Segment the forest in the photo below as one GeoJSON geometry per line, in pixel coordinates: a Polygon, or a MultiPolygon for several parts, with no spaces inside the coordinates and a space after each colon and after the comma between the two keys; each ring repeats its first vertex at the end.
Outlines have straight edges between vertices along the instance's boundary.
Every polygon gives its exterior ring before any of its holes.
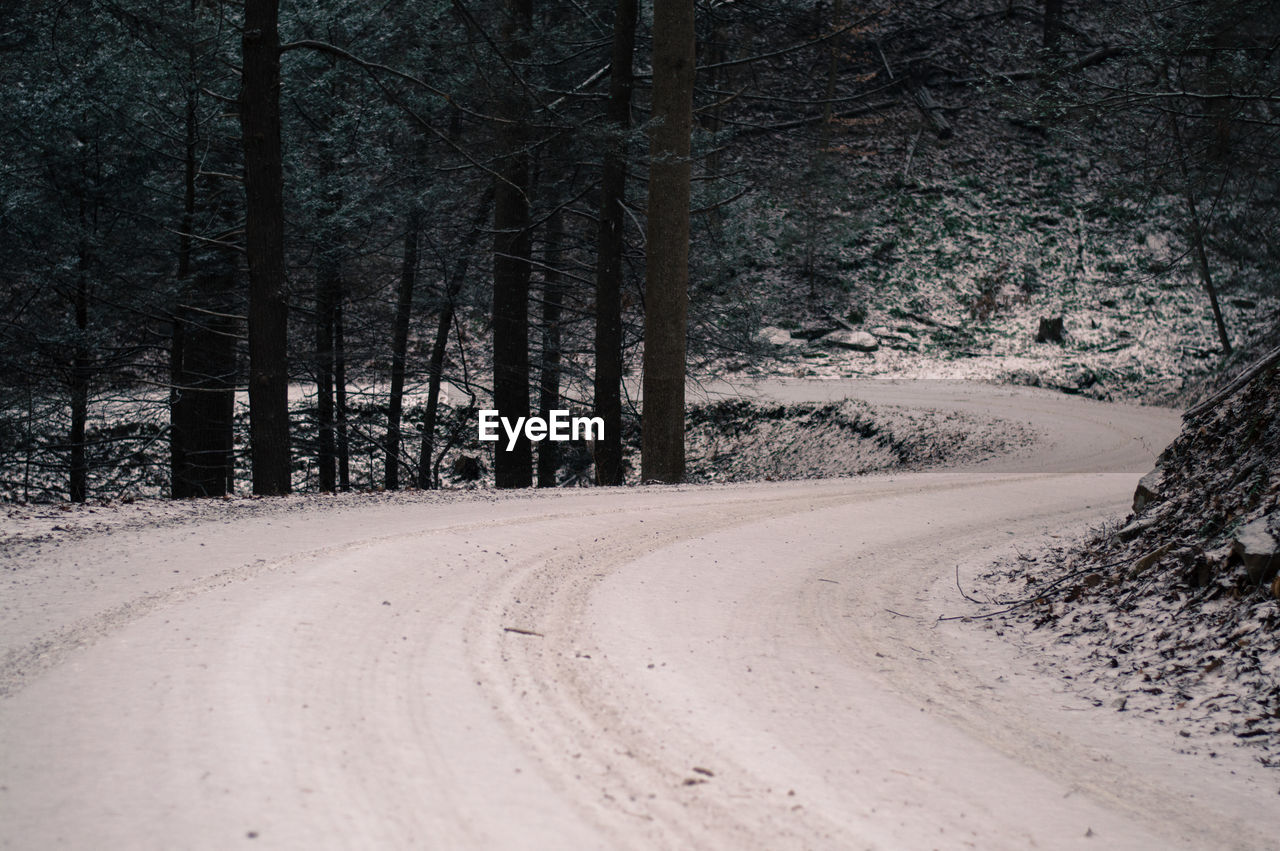
{"type": "Polygon", "coordinates": [[[1280,319],[1280,9],[1265,0],[1102,2],[771,0],[390,0],[380,3],[183,0],[39,0],[9,9],[0,36],[0,84],[7,106],[0,171],[0,499],[64,501],[443,487],[480,479],[501,488],[684,480],[687,381],[730,375],[959,377],[1033,384],[1101,397],[1175,403],[1276,337],[1280,319]],[[563,408],[604,419],[602,441],[478,444],[477,411],[488,406],[513,419],[563,408]]]}
{"type": "Polygon", "coordinates": [[[0,848],[333,848],[1276,849],[1280,819],[1280,2],[1243,0],[34,0],[7,4],[0,25],[0,800],[0,848]]]}

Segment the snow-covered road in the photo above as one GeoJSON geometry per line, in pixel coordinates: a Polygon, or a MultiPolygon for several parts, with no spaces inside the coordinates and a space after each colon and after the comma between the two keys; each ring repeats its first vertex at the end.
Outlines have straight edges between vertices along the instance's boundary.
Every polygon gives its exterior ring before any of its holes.
{"type": "Polygon", "coordinates": [[[1230,751],[1213,758],[1178,754],[1176,732],[1080,700],[978,624],[935,619],[968,611],[955,589],[956,565],[962,574],[1026,541],[1124,510],[1136,480],[1178,428],[1175,413],[985,385],[799,383],[769,386],[769,395],[791,401],[857,393],[870,401],[933,406],[1026,421],[1044,436],[1034,453],[972,468],[816,482],[463,496],[445,501],[334,499],[304,511],[210,512],[182,523],[130,526],[24,551],[5,565],[0,615],[0,846],[18,848],[225,848],[253,842],[272,848],[1058,848],[1274,847],[1280,832],[1280,776],[1230,751]]]}

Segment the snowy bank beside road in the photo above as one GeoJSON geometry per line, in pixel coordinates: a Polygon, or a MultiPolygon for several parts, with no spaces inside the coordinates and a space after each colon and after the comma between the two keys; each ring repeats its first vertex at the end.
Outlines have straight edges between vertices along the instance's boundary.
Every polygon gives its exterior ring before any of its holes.
{"type": "Polygon", "coordinates": [[[1142,479],[1131,516],[1097,531],[1079,545],[1026,555],[983,576],[974,594],[987,599],[1025,601],[996,621],[1034,653],[1045,655],[1044,669],[1069,680],[1075,689],[1114,709],[1151,716],[1160,724],[1177,725],[1192,749],[1213,751],[1236,745],[1252,750],[1263,764],[1280,767],[1280,584],[1276,541],[1280,536],[1280,376],[1274,363],[1242,388],[1189,417],[1182,434],[1163,452],[1155,469],[1142,479]]]}
{"type": "Polygon", "coordinates": [[[691,408],[687,425],[688,477],[692,482],[752,481],[839,477],[904,468],[915,469],[972,463],[1034,445],[1036,433],[1027,425],[1006,419],[985,418],[961,412],[871,405],[859,399],[820,403],[768,404],[733,399],[691,408]]]}

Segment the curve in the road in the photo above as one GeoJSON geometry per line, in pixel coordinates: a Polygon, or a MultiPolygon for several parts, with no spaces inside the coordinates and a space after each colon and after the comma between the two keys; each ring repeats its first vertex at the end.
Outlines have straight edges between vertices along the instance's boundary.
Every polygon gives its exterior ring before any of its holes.
{"type": "Polygon", "coordinates": [[[935,618],[962,609],[951,573],[1051,530],[1088,523],[1123,506],[1134,481],[1177,427],[1174,413],[980,385],[808,383],[760,387],[786,402],[856,394],[872,400],[1020,419],[1045,437],[1035,453],[967,469],[832,481],[707,488],[650,488],[369,506],[343,501],[324,511],[114,533],[67,545],[12,573],[3,619],[0,714],[0,841],[7,847],[223,848],[250,840],[272,848],[785,848],[1264,847],[1279,832],[1274,775],[1240,760],[1178,756],[1161,730],[1084,705],[983,630],[935,618]]]}

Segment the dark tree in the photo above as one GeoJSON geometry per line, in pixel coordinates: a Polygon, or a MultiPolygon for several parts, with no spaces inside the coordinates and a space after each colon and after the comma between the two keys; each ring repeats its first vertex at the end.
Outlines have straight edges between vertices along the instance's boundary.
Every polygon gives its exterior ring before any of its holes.
{"type": "Polygon", "coordinates": [[[341,284],[337,268],[330,261],[323,261],[317,273],[315,285],[315,315],[314,319],[315,347],[313,362],[317,391],[316,422],[317,430],[317,445],[316,456],[318,476],[318,487],[321,492],[333,492],[337,485],[337,449],[335,405],[334,401],[336,364],[335,349],[337,307],[341,284]]]}
{"type": "Polygon", "coordinates": [[[244,177],[246,201],[245,241],[249,273],[249,310],[248,314],[250,431],[253,491],[257,494],[287,494],[291,488],[288,395],[288,321],[284,253],[283,175],[280,109],[280,56],[278,30],[278,0],[246,0],[242,41],[242,81],[240,111],[244,152],[244,177]]]}
{"type": "Polygon", "coordinates": [[[386,442],[385,487],[389,490],[398,489],[401,439],[401,425],[408,339],[414,289],[416,283],[418,263],[418,247],[421,213],[416,207],[409,212],[404,239],[404,248],[392,337],[392,361],[386,442]]]}
{"type": "Polygon", "coordinates": [[[1043,25],[1042,40],[1044,48],[1049,49],[1055,48],[1059,42],[1062,22],[1064,0],[1044,0],[1043,25]]]}
{"type": "MultiPolygon", "coordinates": [[[[498,129],[503,155],[495,170],[494,193],[493,329],[494,406],[501,416],[513,422],[530,414],[529,353],[529,294],[531,242],[529,197],[530,165],[527,151],[529,104],[518,79],[507,80],[500,94],[498,108],[502,120],[498,129]]],[[[533,472],[531,442],[522,434],[509,452],[504,441],[496,443],[494,469],[497,488],[531,487],[533,472]]],[[[527,43],[532,21],[532,0],[506,0],[502,40],[515,69],[527,54],[527,43]]]]}
{"type": "Polygon", "coordinates": [[[85,441],[89,393],[93,370],[86,339],[88,332],[89,269],[90,263],[89,232],[93,218],[88,205],[81,203],[82,227],[86,230],[78,250],[79,257],[73,301],[75,327],[78,333],[73,348],[70,382],[71,422],[69,434],[70,461],[69,496],[72,503],[83,503],[87,500],[88,470],[85,441]]]}
{"type": "MultiPolygon", "coordinates": [[[[540,400],[539,411],[543,419],[548,419],[551,411],[560,407],[561,350],[562,341],[561,320],[564,285],[557,264],[564,237],[563,216],[558,210],[548,222],[544,267],[541,320],[542,328],[542,340],[539,379],[540,400]]],[[[537,483],[539,487],[556,487],[559,465],[559,443],[547,439],[539,445],[537,464],[537,483]]]]}
{"type": "Polygon", "coordinates": [[[177,498],[224,495],[232,490],[234,469],[233,434],[236,367],[235,345],[239,323],[227,311],[234,298],[237,279],[234,266],[227,262],[221,270],[210,269],[195,276],[187,298],[175,315],[176,341],[172,355],[173,382],[171,401],[172,497],[177,498]]]}
{"type": "Polygon", "coordinates": [[[1204,227],[1196,200],[1196,195],[1187,161],[1188,154],[1177,116],[1171,113],[1168,118],[1171,134],[1175,143],[1175,156],[1182,184],[1182,192],[1187,211],[1187,236],[1193,250],[1197,272],[1209,300],[1216,330],[1225,356],[1231,356],[1232,346],[1223,316],[1205,245],[1204,227]]]}
{"type": "MultiPolygon", "coordinates": [[[[193,37],[185,46],[187,82],[183,118],[183,205],[178,238],[177,269],[178,298],[172,313],[170,355],[170,437],[171,495],[175,498],[224,495],[234,488],[234,397],[237,374],[236,346],[241,329],[235,315],[237,308],[237,254],[224,240],[240,216],[238,198],[225,189],[225,175],[233,171],[226,138],[213,139],[201,119],[201,60],[193,37]],[[195,233],[198,218],[211,237],[197,242],[195,233]],[[219,175],[201,177],[202,170],[219,175]]],[[[194,2],[190,10],[192,26],[200,21],[194,2]]]]}
{"type": "Polygon", "coordinates": [[[438,415],[440,388],[444,372],[444,364],[450,331],[454,324],[458,298],[468,274],[472,254],[482,234],[481,228],[488,218],[493,201],[493,192],[487,192],[476,210],[463,242],[456,247],[457,261],[447,273],[432,350],[428,364],[428,392],[419,459],[418,488],[431,489],[437,485],[434,474],[434,439],[438,415]]]}
{"type": "Polygon", "coordinates": [[[595,467],[597,484],[618,485],[623,483],[622,450],[622,408],[621,387],[623,360],[622,286],[623,282],[624,209],[627,175],[627,133],[630,123],[633,76],[632,68],[637,14],[637,0],[618,0],[615,14],[607,117],[611,133],[605,155],[602,174],[596,273],[595,375],[594,393],[595,413],[604,421],[604,438],[595,444],[595,467]]]}
{"type": "Polygon", "coordinates": [[[653,32],[653,127],[650,134],[650,168],[648,209],[642,435],[642,479],[673,483],[684,479],[684,435],[689,256],[692,101],[695,76],[695,20],[693,0],[655,0],[653,32]]]}
{"type": "Polygon", "coordinates": [[[332,303],[333,319],[333,379],[335,391],[334,425],[338,472],[338,490],[348,493],[351,489],[350,462],[350,436],[348,419],[346,333],[345,314],[345,295],[340,278],[335,278],[335,290],[332,303]]]}

